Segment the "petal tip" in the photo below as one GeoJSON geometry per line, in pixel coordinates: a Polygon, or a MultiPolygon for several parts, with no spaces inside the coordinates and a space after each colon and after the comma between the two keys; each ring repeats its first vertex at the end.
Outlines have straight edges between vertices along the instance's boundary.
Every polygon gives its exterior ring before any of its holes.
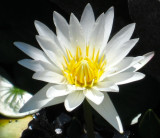
{"type": "Polygon", "coordinates": [[[139,40],[139,38],[133,38],[135,39],[130,39],[133,40],[136,44],[139,40]]]}
{"type": "Polygon", "coordinates": [[[136,72],[135,76],[136,75],[138,79],[136,80],[140,80],[144,78],[145,78],[145,74],[139,72],[136,72]]]}
{"type": "Polygon", "coordinates": [[[39,41],[41,37],[40,35],[35,35],[36,40],[39,41]]]}
{"type": "Polygon", "coordinates": [[[20,47],[18,46],[22,43],[18,41],[14,41],[16,42],[13,42],[13,45],[17,47],[20,47]]]}
{"type": "Polygon", "coordinates": [[[23,60],[19,60],[18,63],[19,64],[21,65],[23,60]]]}
{"type": "Polygon", "coordinates": [[[58,15],[60,14],[57,12],[57,11],[53,11],[53,17],[54,17],[58,15]]]}
{"type": "Polygon", "coordinates": [[[119,116],[116,116],[116,121],[117,119],[118,126],[117,130],[122,134],[124,131],[123,132],[123,127],[119,116]]]}
{"type": "Polygon", "coordinates": [[[65,109],[69,112],[70,112],[74,109],[71,109],[69,106],[68,100],[66,98],[64,102],[65,109]]]}
{"type": "Polygon", "coordinates": [[[154,54],[155,56],[155,51],[152,51],[148,53],[145,55],[150,56],[150,59],[153,58],[154,54]]]}
{"type": "Polygon", "coordinates": [[[112,6],[107,10],[109,11],[113,11],[114,10],[114,6],[112,6]]]}
{"type": "Polygon", "coordinates": [[[134,30],[136,25],[136,23],[132,23],[127,26],[132,30],[134,30]]]}
{"type": "Polygon", "coordinates": [[[91,4],[89,3],[87,3],[86,7],[91,7],[91,4]]]}
{"type": "Polygon", "coordinates": [[[34,20],[34,24],[36,28],[37,30],[38,28],[38,26],[42,23],[40,21],[36,20],[34,20]]]}

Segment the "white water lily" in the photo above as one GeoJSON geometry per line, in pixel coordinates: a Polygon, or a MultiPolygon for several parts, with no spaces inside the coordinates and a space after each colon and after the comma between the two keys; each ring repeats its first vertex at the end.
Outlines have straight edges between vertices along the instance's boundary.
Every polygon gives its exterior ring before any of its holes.
{"type": "Polygon", "coordinates": [[[39,110],[35,110],[22,113],[19,113],[20,108],[33,96],[31,94],[18,88],[17,88],[11,84],[11,83],[1,76],[0,77],[0,114],[1,114],[8,117],[15,118],[19,117],[23,117],[27,115],[32,114],[38,111],[39,110]]]}
{"type": "Polygon", "coordinates": [[[138,41],[138,39],[130,39],[135,27],[135,23],[130,24],[121,29],[121,30],[109,40],[108,42],[112,27],[114,15],[114,10],[112,6],[107,12],[100,15],[96,21],[94,15],[91,5],[89,3],[84,10],[80,21],[71,13],[69,25],[67,22],[59,13],[55,12],[53,14],[53,18],[56,29],[56,35],[46,26],[42,23],[38,21],[35,21],[35,25],[39,35],[35,36],[38,42],[43,51],[40,50],[30,45],[20,42],[15,42],[14,44],[25,53],[33,59],[24,59],[18,62],[23,66],[34,71],[35,71],[33,78],[47,82],[49,83],[37,93],[23,107],[20,111],[22,112],[35,109],[39,109],[64,102],[65,107],[67,111],[71,111],[78,107],[84,100],[86,98],[90,105],[106,120],[117,130],[122,133],[123,129],[119,116],[115,109],[115,108],[108,95],[107,92],[118,92],[119,88],[118,85],[124,84],[142,79],[145,75],[137,71],[153,57],[154,53],[150,52],[143,56],[133,57],[126,57],[130,51],[138,41]]]}

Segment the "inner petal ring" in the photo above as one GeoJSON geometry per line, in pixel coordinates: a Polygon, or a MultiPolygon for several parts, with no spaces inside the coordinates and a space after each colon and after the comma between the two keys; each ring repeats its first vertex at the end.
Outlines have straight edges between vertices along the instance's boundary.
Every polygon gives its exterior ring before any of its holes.
{"type": "Polygon", "coordinates": [[[104,53],[100,58],[99,53],[99,49],[96,53],[95,50],[95,48],[93,48],[93,51],[90,56],[89,53],[89,46],[86,46],[86,52],[84,56],[82,56],[82,51],[80,47],[78,45],[76,48],[76,54],[74,55],[69,51],[71,50],[66,50],[67,56],[68,57],[64,56],[65,64],[63,64],[63,71],[64,75],[67,79],[70,84],[82,87],[92,87],[99,79],[104,72],[106,63],[107,63],[105,59],[104,58],[104,53]]]}

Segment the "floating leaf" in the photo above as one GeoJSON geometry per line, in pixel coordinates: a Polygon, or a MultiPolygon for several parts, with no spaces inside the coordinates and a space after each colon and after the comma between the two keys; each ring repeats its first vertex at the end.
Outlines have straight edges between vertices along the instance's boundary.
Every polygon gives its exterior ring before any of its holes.
{"type": "Polygon", "coordinates": [[[20,138],[22,133],[26,128],[27,130],[28,124],[33,118],[31,115],[20,119],[0,119],[0,138],[20,138]]]}
{"type": "Polygon", "coordinates": [[[14,118],[21,117],[31,114],[37,111],[35,110],[30,112],[20,113],[19,114],[19,110],[32,96],[31,94],[25,91],[13,86],[11,83],[4,78],[0,76],[0,114],[4,115],[5,116],[14,118]]]}

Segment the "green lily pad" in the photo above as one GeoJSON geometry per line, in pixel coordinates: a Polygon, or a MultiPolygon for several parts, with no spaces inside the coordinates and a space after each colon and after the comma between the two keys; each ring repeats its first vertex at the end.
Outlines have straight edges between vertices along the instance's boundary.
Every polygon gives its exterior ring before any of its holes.
{"type": "Polygon", "coordinates": [[[157,116],[153,111],[154,110],[150,109],[146,111],[139,124],[139,132],[142,138],[160,138],[160,120],[157,116]]]}
{"type": "Polygon", "coordinates": [[[20,119],[0,119],[0,138],[20,138],[22,134],[22,133],[26,128],[27,130],[28,124],[33,118],[31,115],[20,119]]]}
{"type": "Polygon", "coordinates": [[[29,112],[19,113],[20,108],[33,96],[31,94],[25,91],[13,86],[11,83],[4,78],[0,76],[0,114],[1,114],[8,117],[14,118],[23,117],[30,114],[37,112],[37,110],[34,110],[29,112]]]}

